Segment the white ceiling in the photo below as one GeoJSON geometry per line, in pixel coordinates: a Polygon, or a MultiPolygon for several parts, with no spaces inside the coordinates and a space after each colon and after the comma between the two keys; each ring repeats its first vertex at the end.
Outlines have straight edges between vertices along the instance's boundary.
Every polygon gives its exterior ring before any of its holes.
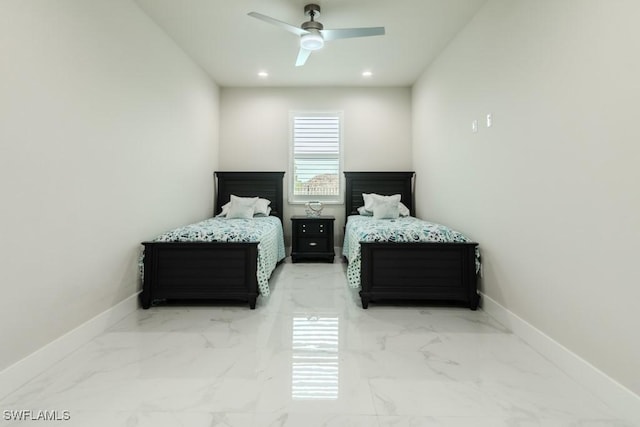
{"type": "Polygon", "coordinates": [[[194,60],[222,87],[281,86],[411,86],[433,59],[476,13],[486,0],[319,0],[315,1],[307,0],[136,0],[142,9],[194,60]],[[326,29],[385,26],[386,35],[329,41],[322,50],[313,53],[304,66],[294,67],[299,44],[297,36],[273,25],[248,16],[248,12],[254,11],[297,26],[308,19],[303,12],[304,5],[310,3],[320,4],[322,14],[318,19],[326,29]],[[363,78],[362,73],[365,69],[374,72],[371,78],[363,78]],[[267,71],[269,75],[266,79],[257,76],[258,71],[267,71]]]}

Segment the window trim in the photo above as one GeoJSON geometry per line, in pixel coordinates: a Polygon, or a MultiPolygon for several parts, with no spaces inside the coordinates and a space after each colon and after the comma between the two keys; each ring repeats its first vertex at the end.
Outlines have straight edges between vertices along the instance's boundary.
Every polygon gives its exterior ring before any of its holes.
{"type": "Polygon", "coordinates": [[[319,200],[324,204],[344,204],[344,180],[343,175],[344,153],[344,130],[343,132],[344,116],[343,111],[328,110],[322,111],[289,111],[289,163],[288,168],[289,172],[288,187],[288,204],[304,204],[309,201],[319,200]],[[306,117],[312,117],[338,117],[339,123],[339,144],[338,167],[338,196],[305,196],[293,194],[295,182],[294,163],[294,119],[297,117],[306,117]]]}

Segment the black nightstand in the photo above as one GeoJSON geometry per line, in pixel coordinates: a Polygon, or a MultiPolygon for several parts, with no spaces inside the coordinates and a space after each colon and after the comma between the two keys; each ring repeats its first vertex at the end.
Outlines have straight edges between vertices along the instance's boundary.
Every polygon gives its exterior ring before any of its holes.
{"type": "Polygon", "coordinates": [[[334,250],[334,225],[335,217],[331,216],[307,217],[309,216],[292,216],[292,247],[291,258],[294,263],[302,259],[326,260],[328,262],[333,263],[335,255],[334,250]]]}

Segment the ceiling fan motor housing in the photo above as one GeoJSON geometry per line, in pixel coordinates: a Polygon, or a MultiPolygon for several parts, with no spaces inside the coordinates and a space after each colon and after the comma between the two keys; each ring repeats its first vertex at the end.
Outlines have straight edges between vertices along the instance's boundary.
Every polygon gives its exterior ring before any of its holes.
{"type": "Polygon", "coordinates": [[[323,25],[319,22],[315,21],[309,21],[302,23],[301,28],[308,31],[315,30],[319,31],[323,29],[323,25]]]}
{"type": "Polygon", "coordinates": [[[301,28],[308,31],[312,31],[314,30],[318,31],[323,30],[323,26],[321,23],[314,20],[316,18],[320,15],[320,7],[316,4],[307,4],[304,9],[305,15],[309,16],[311,20],[302,23],[301,28]]]}
{"type": "Polygon", "coordinates": [[[312,20],[320,16],[320,6],[316,4],[308,4],[304,7],[304,11],[305,15],[310,16],[312,20]]]}

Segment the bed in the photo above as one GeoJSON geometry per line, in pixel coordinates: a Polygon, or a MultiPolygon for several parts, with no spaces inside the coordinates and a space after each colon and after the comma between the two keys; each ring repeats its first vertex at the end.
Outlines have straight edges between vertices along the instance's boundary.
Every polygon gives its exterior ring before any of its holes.
{"type": "Polygon", "coordinates": [[[276,265],[284,258],[284,241],[282,231],[283,197],[283,172],[215,172],[217,190],[214,218],[169,231],[153,240],[141,243],[144,247],[142,270],[143,283],[140,298],[141,306],[145,309],[162,300],[236,300],[247,301],[251,309],[255,308],[258,294],[268,295],[268,279],[276,265]],[[270,201],[270,215],[253,219],[223,219],[215,217],[222,212],[222,207],[231,200],[232,195],[243,197],[259,197],[270,201]],[[264,256],[265,246],[277,251],[277,255],[264,256]]]}
{"type": "MultiPolygon", "coordinates": [[[[411,217],[415,217],[412,183],[414,172],[345,172],[346,183],[345,194],[345,242],[342,253],[348,261],[347,276],[350,287],[358,287],[363,309],[367,309],[370,302],[401,300],[436,302],[449,305],[462,305],[476,311],[479,303],[477,284],[480,267],[478,244],[470,241],[464,235],[438,224],[430,231],[437,235],[437,240],[453,240],[449,241],[406,241],[394,238],[392,232],[363,232],[363,228],[356,229],[350,215],[355,221],[365,222],[357,210],[364,205],[362,193],[375,193],[386,196],[399,194],[411,217]],[[449,239],[440,239],[440,231],[448,235],[449,239]]],[[[373,220],[379,223],[386,221],[386,226],[392,226],[392,220],[373,220]]]]}

